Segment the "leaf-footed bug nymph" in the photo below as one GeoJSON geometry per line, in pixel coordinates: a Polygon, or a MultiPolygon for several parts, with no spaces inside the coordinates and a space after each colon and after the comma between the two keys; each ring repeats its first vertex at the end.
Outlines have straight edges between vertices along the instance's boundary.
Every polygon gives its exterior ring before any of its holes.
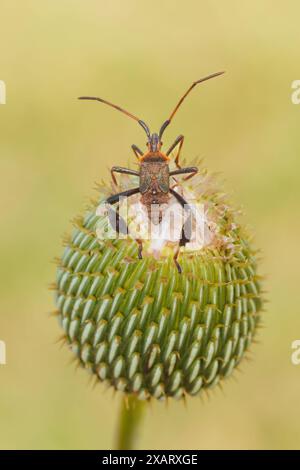
{"type": "MultiPolygon", "coordinates": [[[[198,171],[198,167],[181,167],[179,162],[180,154],[184,140],[184,135],[179,135],[165,153],[161,151],[162,143],[162,137],[164,132],[171,122],[178,109],[186,97],[197,84],[218,76],[225,72],[221,71],[207,76],[193,83],[179,101],[169,117],[162,125],[158,134],[156,133],[151,134],[148,125],[139,118],[120,107],[99,97],[83,96],[78,98],[82,100],[93,100],[101,102],[110,106],[125,114],[138,122],[146,133],[147,137],[147,150],[144,152],[133,144],[132,149],[139,162],[139,171],[121,167],[115,166],[111,168],[111,175],[114,182],[117,186],[116,173],[131,175],[139,177],[139,187],[134,188],[114,194],[106,199],[106,203],[110,205],[118,204],[121,198],[128,198],[137,194],[141,195],[141,203],[146,207],[149,219],[151,217],[151,212],[155,206],[158,216],[158,222],[162,221],[160,208],[167,203],[171,194],[188,214],[188,216],[182,226],[179,244],[173,258],[179,273],[183,272],[177,259],[179,254],[180,248],[186,245],[190,240],[189,226],[192,213],[188,202],[177,192],[170,185],[170,178],[179,175],[188,175],[184,177],[185,181],[193,177],[198,171]],[[177,153],[174,160],[177,169],[170,171],[169,166],[171,152],[177,148],[177,153]]],[[[119,214],[118,207],[115,214],[115,229],[117,233],[121,233],[128,234],[128,228],[125,222],[119,214]]],[[[138,255],[141,260],[142,252],[143,247],[141,239],[136,239],[138,246],[138,255]]]]}

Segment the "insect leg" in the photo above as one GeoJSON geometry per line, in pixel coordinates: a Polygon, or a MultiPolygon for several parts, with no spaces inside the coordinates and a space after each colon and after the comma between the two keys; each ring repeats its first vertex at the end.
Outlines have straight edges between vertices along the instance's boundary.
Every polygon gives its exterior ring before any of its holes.
{"type": "Polygon", "coordinates": [[[180,248],[190,241],[190,237],[186,237],[186,226],[188,222],[189,226],[191,225],[191,216],[190,214],[188,219],[183,225],[179,242],[177,249],[173,257],[173,259],[179,273],[180,274],[182,273],[182,269],[178,261],[177,260],[178,257],[180,252],[180,248]]]}
{"type": "Polygon", "coordinates": [[[128,227],[124,219],[120,216],[119,211],[119,206],[118,204],[116,211],[111,207],[109,207],[108,212],[108,216],[110,224],[117,234],[121,233],[125,235],[128,235],[128,227]]]}
{"type": "Polygon", "coordinates": [[[181,275],[182,269],[180,265],[177,260],[180,250],[181,247],[184,246],[190,241],[191,237],[191,208],[190,206],[184,198],[178,193],[171,188],[170,189],[170,193],[176,198],[179,203],[188,213],[189,214],[187,219],[184,223],[182,227],[181,234],[179,242],[178,247],[174,255],[173,259],[178,271],[181,275]]]}
{"type": "MultiPolygon", "coordinates": [[[[109,220],[114,230],[118,233],[122,233],[126,235],[129,233],[127,224],[124,220],[119,214],[119,205],[116,212],[111,208],[109,208],[109,220]]],[[[135,194],[139,193],[139,188],[135,188],[128,190],[109,197],[106,201],[106,203],[112,205],[118,202],[120,197],[129,197],[135,194]]],[[[142,260],[142,253],[143,247],[142,240],[136,238],[136,242],[138,243],[138,258],[142,260]]]]}
{"type": "Polygon", "coordinates": [[[183,273],[182,272],[182,269],[177,259],[179,255],[180,249],[180,244],[179,244],[177,249],[173,257],[173,260],[177,268],[179,274],[183,273]]]}
{"type": "Polygon", "coordinates": [[[115,176],[114,173],[118,173],[130,175],[137,176],[139,176],[139,172],[137,171],[126,168],[114,166],[114,167],[111,168],[111,175],[114,183],[117,187],[117,181],[115,176]]]}
{"type": "Polygon", "coordinates": [[[141,259],[142,259],[142,256],[143,244],[141,239],[136,239],[136,241],[138,244],[138,258],[141,259]]]}
{"type": "MultiPolygon", "coordinates": [[[[196,167],[185,167],[187,168],[183,168],[176,170],[170,172],[169,176],[172,176],[184,174],[188,174],[188,176],[184,178],[183,177],[183,181],[186,181],[194,176],[198,172],[198,168],[196,167]]],[[[176,182],[176,184],[171,187],[173,188],[178,185],[178,183],[176,179],[174,178],[176,182]]]]}
{"type": "Polygon", "coordinates": [[[136,157],[139,159],[139,156],[143,156],[143,153],[134,143],[131,147],[136,157]]]}
{"type": "MultiPolygon", "coordinates": [[[[122,233],[126,235],[128,234],[128,228],[126,223],[123,218],[119,214],[119,204],[116,212],[109,206],[108,213],[109,221],[113,229],[118,233],[122,233]]],[[[105,202],[110,205],[118,203],[121,197],[129,197],[139,192],[139,188],[135,188],[113,195],[107,198],[105,202]]]]}
{"type": "Polygon", "coordinates": [[[175,175],[179,175],[183,174],[192,173],[192,175],[196,174],[198,172],[198,168],[196,167],[186,167],[184,168],[179,168],[181,169],[171,171],[169,175],[171,176],[175,175]]]}
{"type": "Polygon", "coordinates": [[[181,149],[183,145],[184,140],[184,136],[182,135],[181,135],[177,137],[174,142],[170,147],[166,153],[167,156],[179,145],[178,151],[176,156],[175,159],[175,163],[177,167],[177,168],[181,169],[181,167],[179,163],[179,160],[181,149]]]}
{"type": "Polygon", "coordinates": [[[120,198],[125,197],[129,197],[140,192],[140,189],[138,188],[133,188],[113,195],[108,197],[105,202],[108,204],[114,204],[118,202],[120,198]]]}

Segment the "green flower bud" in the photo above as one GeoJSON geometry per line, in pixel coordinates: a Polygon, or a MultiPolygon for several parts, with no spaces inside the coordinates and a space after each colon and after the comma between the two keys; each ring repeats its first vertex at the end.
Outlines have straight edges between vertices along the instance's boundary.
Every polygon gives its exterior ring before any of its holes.
{"type": "MultiPolygon", "coordinates": [[[[171,242],[164,243],[157,255],[157,246],[154,257],[151,239],[145,242],[143,259],[138,259],[138,244],[130,238],[122,239],[99,239],[99,228],[109,229],[105,215],[99,212],[98,206],[108,192],[108,188],[102,189],[99,201],[93,204],[84,216],[76,219],[74,232],[66,247],[58,266],[56,289],[56,302],[59,319],[67,341],[82,366],[90,371],[102,382],[107,382],[115,389],[143,400],[153,397],[162,400],[168,397],[180,399],[188,395],[199,395],[203,389],[211,388],[230,375],[248,350],[259,324],[262,305],[260,281],[256,268],[256,257],[246,235],[237,221],[237,214],[226,201],[226,197],[214,185],[214,179],[203,169],[194,178],[176,186],[188,200],[192,197],[203,205],[206,219],[207,233],[200,246],[188,245],[182,249],[178,259],[182,270],[180,275],[173,261],[173,254],[178,244],[171,242]]],[[[128,179],[122,176],[119,190],[128,189],[128,179]]],[[[138,197],[128,200],[128,205],[138,204],[138,197]]]]}

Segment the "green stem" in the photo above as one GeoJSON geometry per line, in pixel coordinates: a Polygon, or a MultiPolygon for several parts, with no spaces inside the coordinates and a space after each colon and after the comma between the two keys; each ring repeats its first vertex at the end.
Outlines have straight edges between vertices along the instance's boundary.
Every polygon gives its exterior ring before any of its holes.
{"type": "Polygon", "coordinates": [[[129,450],[134,449],[134,447],[138,434],[139,425],[144,413],[145,407],[145,402],[137,399],[133,396],[129,396],[126,401],[122,399],[120,414],[119,419],[117,440],[116,447],[119,450],[129,450]]]}

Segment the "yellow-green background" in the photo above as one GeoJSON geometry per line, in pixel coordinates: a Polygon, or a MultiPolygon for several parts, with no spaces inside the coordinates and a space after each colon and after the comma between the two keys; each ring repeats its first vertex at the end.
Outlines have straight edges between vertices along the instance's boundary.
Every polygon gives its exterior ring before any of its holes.
{"type": "Polygon", "coordinates": [[[147,121],[154,130],[166,119],[179,97],[192,81],[212,72],[225,69],[227,74],[203,85],[193,92],[164,136],[167,146],[180,132],[186,136],[184,155],[188,159],[200,154],[211,170],[223,172],[227,189],[246,212],[245,222],[254,227],[257,245],[264,251],[261,272],[267,274],[268,304],[259,344],[252,347],[254,362],[242,364],[241,371],[208,398],[189,400],[186,408],[180,403],[154,404],[149,408],[139,442],[141,448],[199,449],[232,448],[300,448],[300,368],[291,364],[291,341],[300,338],[299,277],[299,237],[300,107],[291,103],[291,82],[300,78],[299,20],[300,6],[298,1],[258,0],[237,1],[107,0],[2,0],[0,31],[0,77],[7,85],[7,104],[0,106],[1,295],[0,338],[7,344],[7,366],[0,366],[0,448],[108,448],[112,446],[120,398],[98,386],[93,389],[86,373],[80,370],[75,373],[69,351],[55,343],[61,332],[55,319],[47,315],[53,308],[52,294],[46,288],[55,278],[55,266],[51,262],[52,257],[61,253],[61,235],[70,229],[70,219],[83,208],[97,179],[109,176],[108,167],[134,161],[129,144],[145,145],[145,135],[133,121],[100,104],[77,102],[76,97],[83,94],[99,95],[126,107],[147,121]]]}

